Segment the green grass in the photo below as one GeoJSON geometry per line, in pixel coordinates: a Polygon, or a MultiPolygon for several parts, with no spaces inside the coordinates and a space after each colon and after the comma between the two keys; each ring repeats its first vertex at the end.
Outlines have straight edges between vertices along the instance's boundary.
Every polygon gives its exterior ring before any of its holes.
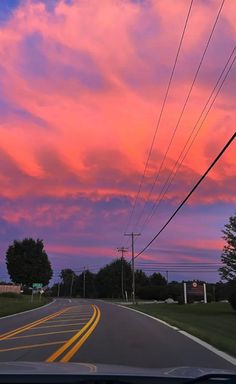
{"type": "Polygon", "coordinates": [[[19,295],[19,298],[0,297],[0,317],[1,317],[21,312],[31,309],[33,309],[46,304],[52,300],[49,298],[42,297],[40,302],[38,297],[34,296],[34,299],[32,304],[31,301],[31,296],[29,295],[19,295]]]}
{"type": "Polygon", "coordinates": [[[207,304],[190,304],[186,305],[170,304],[165,304],[133,305],[131,307],[168,322],[168,323],[188,332],[197,337],[205,341],[221,350],[230,354],[236,357],[236,311],[234,311],[228,303],[211,303],[207,304]]]}

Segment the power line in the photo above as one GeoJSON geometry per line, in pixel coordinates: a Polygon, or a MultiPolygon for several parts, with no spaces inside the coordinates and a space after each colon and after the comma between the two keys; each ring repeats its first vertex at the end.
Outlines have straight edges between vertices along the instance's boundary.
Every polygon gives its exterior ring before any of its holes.
{"type": "Polygon", "coordinates": [[[141,227],[141,231],[143,231],[144,226],[150,221],[152,217],[155,213],[159,205],[165,196],[171,185],[180,167],[183,163],[193,144],[209,113],[217,97],[225,82],[228,75],[229,74],[236,59],[235,55],[230,65],[228,66],[236,50],[235,46],[225,65],[204,107],[188,138],[182,150],[162,188],[156,200],[153,204],[150,212],[144,221],[141,227]],[[220,82],[220,85],[215,95],[210,104],[209,103],[217,88],[220,82]],[[228,68],[225,74],[226,67],[228,68]],[[201,123],[199,127],[198,126],[201,120],[201,123]],[[185,149],[186,150],[185,155],[184,153],[185,149]],[[199,128],[196,130],[197,126],[199,128]],[[182,160],[180,162],[181,156],[182,160]],[[203,117],[204,112],[205,116],[203,117]],[[195,135],[193,135],[195,131],[195,135]],[[182,158],[183,153],[184,155],[182,158]]]}
{"type": "Polygon", "coordinates": [[[152,185],[151,189],[145,202],[145,204],[136,222],[137,226],[145,209],[147,201],[149,200],[152,195],[155,186],[159,177],[169,151],[178,129],[188,102],[200,70],[206,54],[210,43],[219,18],[221,12],[225,2],[225,0],[223,0],[220,7],[207,42],[198,66],[192,82],[188,93],[181,111],[176,125],[172,134],[171,138],[164,155],[162,161],[158,170],[153,184],[152,185]]]}
{"type": "Polygon", "coordinates": [[[146,174],[148,165],[151,155],[160,123],[166,103],[170,88],[176,67],[179,55],[183,41],[186,30],[190,15],[193,3],[194,0],[191,0],[184,26],[179,44],[176,55],[174,63],[169,80],[166,91],[163,101],[161,109],[156,126],[154,134],[152,140],[150,148],[148,154],[144,169],[140,182],[133,206],[124,232],[127,232],[128,229],[132,219],[137,202],[140,194],[141,190],[146,174]]]}
{"type": "Polygon", "coordinates": [[[161,233],[172,220],[174,217],[186,202],[201,183],[220,158],[236,137],[236,132],[235,132],[220,152],[215,159],[208,168],[188,194],[182,202],[167,221],[155,236],[135,257],[136,258],[144,252],[155,240],[161,233]]]}
{"type": "Polygon", "coordinates": [[[142,266],[147,266],[154,265],[154,266],[158,265],[163,266],[178,266],[182,267],[189,266],[210,266],[215,265],[213,266],[220,265],[221,265],[221,262],[206,262],[208,263],[202,262],[188,262],[190,263],[182,262],[161,262],[157,261],[151,262],[145,262],[139,261],[137,264],[137,265],[142,266]]]}
{"type": "Polygon", "coordinates": [[[141,265],[138,263],[135,265],[139,268],[147,269],[151,269],[156,268],[156,269],[161,268],[161,269],[168,268],[181,268],[181,269],[197,268],[205,269],[216,268],[220,267],[223,264],[210,264],[212,265],[196,264],[198,265],[190,264],[186,265],[170,264],[164,265],[166,264],[158,265],[141,265]]]}
{"type": "Polygon", "coordinates": [[[152,270],[148,270],[145,272],[160,272],[164,273],[168,271],[168,272],[173,273],[217,273],[218,271],[218,269],[214,270],[194,270],[196,269],[190,270],[176,270],[166,269],[160,270],[162,269],[154,269],[152,270]]]}

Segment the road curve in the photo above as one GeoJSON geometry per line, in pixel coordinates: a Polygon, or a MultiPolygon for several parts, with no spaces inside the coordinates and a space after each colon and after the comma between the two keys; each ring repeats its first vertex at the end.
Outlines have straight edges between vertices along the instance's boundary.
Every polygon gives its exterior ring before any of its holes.
{"type": "Polygon", "coordinates": [[[38,310],[20,314],[16,316],[0,319],[0,361],[35,361],[60,362],[64,363],[77,362],[95,364],[113,364],[155,368],[160,368],[184,366],[230,369],[236,369],[233,365],[217,355],[172,329],[152,319],[113,304],[103,302],[98,300],[66,299],[57,299],[54,303],[38,310]]]}

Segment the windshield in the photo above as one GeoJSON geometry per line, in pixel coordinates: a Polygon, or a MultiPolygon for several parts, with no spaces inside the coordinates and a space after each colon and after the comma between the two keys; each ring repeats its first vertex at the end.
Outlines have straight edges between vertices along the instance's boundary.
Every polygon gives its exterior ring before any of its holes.
{"type": "Polygon", "coordinates": [[[197,0],[0,0],[0,145],[1,215],[0,246],[0,362],[15,362],[78,363],[92,371],[103,365],[167,370],[168,374],[177,367],[236,370],[236,226],[235,197],[236,179],[235,113],[236,4],[234,0],[201,1],[197,0]]]}

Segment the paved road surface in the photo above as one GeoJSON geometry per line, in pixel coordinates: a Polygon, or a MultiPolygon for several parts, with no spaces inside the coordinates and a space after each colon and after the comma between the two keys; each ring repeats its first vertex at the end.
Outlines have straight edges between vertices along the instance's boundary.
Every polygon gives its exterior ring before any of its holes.
{"type": "Polygon", "coordinates": [[[192,366],[231,369],[236,369],[233,365],[196,343],[174,330],[154,320],[132,311],[109,303],[98,301],[75,299],[58,299],[52,304],[38,310],[0,320],[0,361],[21,361],[76,362],[125,365],[157,368],[183,366],[192,366]]]}

